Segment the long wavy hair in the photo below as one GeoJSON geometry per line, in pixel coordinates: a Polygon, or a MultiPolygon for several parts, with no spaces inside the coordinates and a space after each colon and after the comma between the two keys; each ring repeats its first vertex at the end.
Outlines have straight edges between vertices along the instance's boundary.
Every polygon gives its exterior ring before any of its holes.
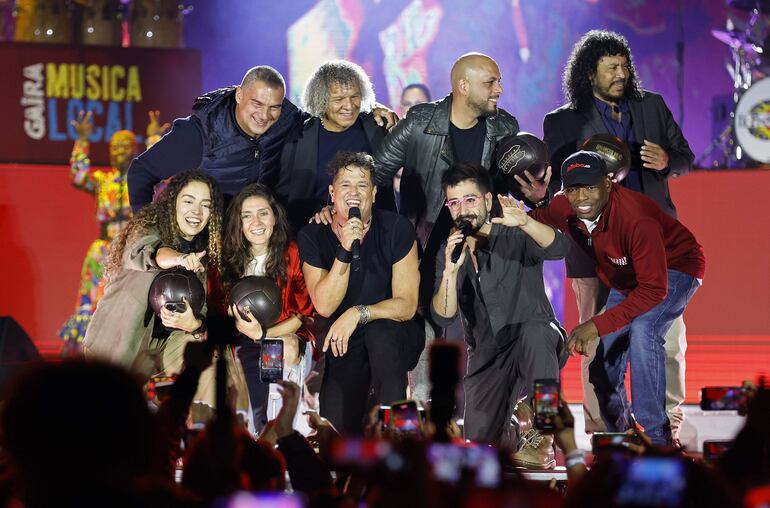
{"type": "Polygon", "coordinates": [[[626,58],[629,66],[629,78],[624,93],[624,99],[640,100],[644,94],[635,69],[627,39],[621,35],[614,32],[602,30],[590,30],[573,47],[563,75],[563,89],[565,97],[573,109],[583,110],[590,106],[593,100],[593,90],[590,78],[596,74],[597,64],[602,57],[619,55],[626,58]]]}
{"type": "Polygon", "coordinates": [[[279,282],[286,277],[288,263],[287,250],[291,235],[291,228],[284,208],[265,185],[256,183],[246,186],[234,197],[228,208],[223,245],[224,260],[223,277],[225,284],[229,286],[245,275],[249,263],[252,259],[251,245],[246,238],[243,231],[241,216],[243,204],[249,197],[256,197],[263,198],[269,205],[275,218],[275,224],[270,238],[268,242],[268,251],[265,268],[266,276],[279,282]]]}
{"type": "Polygon", "coordinates": [[[330,86],[335,83],[343,86],[355,84],[359,86],[361,97],[360,113],[370,113],[375,105],[375,95],[371,81],[363,68],[356,64],[345,60],[332,60],[323,64],[315,70],[306,83],[302,96],[303,108],[313,116],[322,118],[327,110],[330,86]]]}
{"type": "Polygon", "coordinates": [[[142,208],[121,230],[112,243],[107,260],[105,273],[108,280],[120,270],[123,264],[123,254],[129,242],[151,231],[156,232],[162,244],[176,250],[181,250],[180,238],[182,233],[177,222],[176,213],[177,197],[184,187],[195,180],[208,184],[212,198],[210,217],[206,228],[208,232],[208,245],[206,258],[209,264],[219,269],[221,265],[221,242],[223,198],[216,181],[208,175],[198,170],[190,170],[178,174],[172,178],[156,200],[142,208]]]}

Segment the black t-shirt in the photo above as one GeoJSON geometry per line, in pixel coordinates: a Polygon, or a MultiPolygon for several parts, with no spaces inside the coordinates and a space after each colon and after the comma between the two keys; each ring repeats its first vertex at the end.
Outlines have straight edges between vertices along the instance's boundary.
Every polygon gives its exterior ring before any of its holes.
{"type": "MultiPolygon", "coordinates": [[[[416,236],[414,228],[407,218],[385,210],[373,209],[371,226],[360,246],[361,270],[350,272],[347,291],[340,305],[331,317],[335,319],[350,307],[357,305],[371,305],[392,297],[392,267],[407,255],[415,242],[416,236]]],[[[336,250],[340,243],[330,226],[312,223],[299,230],[298,239],[301,262],[329,271],[334,263],[336,250]]]]}
{"type": "Polygon", "coordinates": [[[319,130],[316,181],[316,199],[323,203],[328,202],[328,187],[331,182],[331,177],[328,173],[327,168],[328,164],[338,151],[362,152],[371,153],[371,148],[364,129],[360,116],[350,128],[342,132],[331,132],[321,126],[319,130]]]}
{"type": "Polygon", "coordinates": [[[486,133],[486,121],[481,117],[476,125],[468,129],[460,129],[450,122],[450,135],[456,163],[457,162],[465,162],[481,164],[486,133]]]}

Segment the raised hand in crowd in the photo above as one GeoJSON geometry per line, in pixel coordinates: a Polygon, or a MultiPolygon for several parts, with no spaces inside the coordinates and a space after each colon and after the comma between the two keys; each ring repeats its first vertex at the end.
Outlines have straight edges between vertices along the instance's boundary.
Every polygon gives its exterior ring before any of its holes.
{"type": "Polygon", "coordinates": [[[147,139],[149,143],[153,143],[157,141],[157,139],[161,137],[171,128],[171,124],[169,123],[160,124],[160,110],[151,110],[148,112],[149,122],[146,129],[147,139]]]}
{"type": "Polygon", "coordinates": [[[77,135],[80,142],[88,142],[93,129],[93,124],[91,120],[93,116],[93,112],[80,110],[78,114],[78,118],[70,122],[77,135]]]}

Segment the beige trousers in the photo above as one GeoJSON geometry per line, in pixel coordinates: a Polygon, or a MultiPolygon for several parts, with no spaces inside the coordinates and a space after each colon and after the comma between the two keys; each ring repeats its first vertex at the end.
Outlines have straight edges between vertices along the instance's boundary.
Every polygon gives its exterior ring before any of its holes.
{"type": "MultiPolygon", "coordinates": [[[[686,328],[682,315],[673,322],[665,337],[666,401],[666,410],[671,426],[672,438],[677,439],[684,417],[681,406],[685,398],[685,354],[687,347],[686,328]]],[[[606,428],[600,416],[599,405],[592,385],[589,380],[589,365],[593,361],[598,342],[594,342],[588,352],[588,356],[581,357],[581,375],[583,390],[583,402],[586,432],[605,432],[606,428]]],[[[600,302],[606,301],[606,295],[601,294],[605,289],[599,279],[595,278],[572,278],[572,285],[576,298],[580,324],[604,310],[597,308],[600,302]]]]}

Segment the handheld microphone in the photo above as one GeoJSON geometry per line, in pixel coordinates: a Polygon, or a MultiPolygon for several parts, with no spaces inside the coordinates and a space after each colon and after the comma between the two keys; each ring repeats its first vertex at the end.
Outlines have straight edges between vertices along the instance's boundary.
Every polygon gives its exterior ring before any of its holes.
{"type": "MultiPolygon", "coordinates": [[[[360,254],[360,239],[356,239],[352,242],[351,251],[352,253],[351,266],[354,271],[359,271],[361,267],[360,254]]],[[[357,207],[350,207],[348,214],[348,218],[356,218],[360,220],[361,216],[360,209],[357,207]]]]}
{"type": "Polygon", "coordinates": [[[471,234],[473,230],[472,223],[466,219],[459,221],[458,227],[463,235],[463,241],[455,246],[453,250],[450,258],[452,263],[457,263],[460,257],[465,246],[465,238],[471,234]]]}

